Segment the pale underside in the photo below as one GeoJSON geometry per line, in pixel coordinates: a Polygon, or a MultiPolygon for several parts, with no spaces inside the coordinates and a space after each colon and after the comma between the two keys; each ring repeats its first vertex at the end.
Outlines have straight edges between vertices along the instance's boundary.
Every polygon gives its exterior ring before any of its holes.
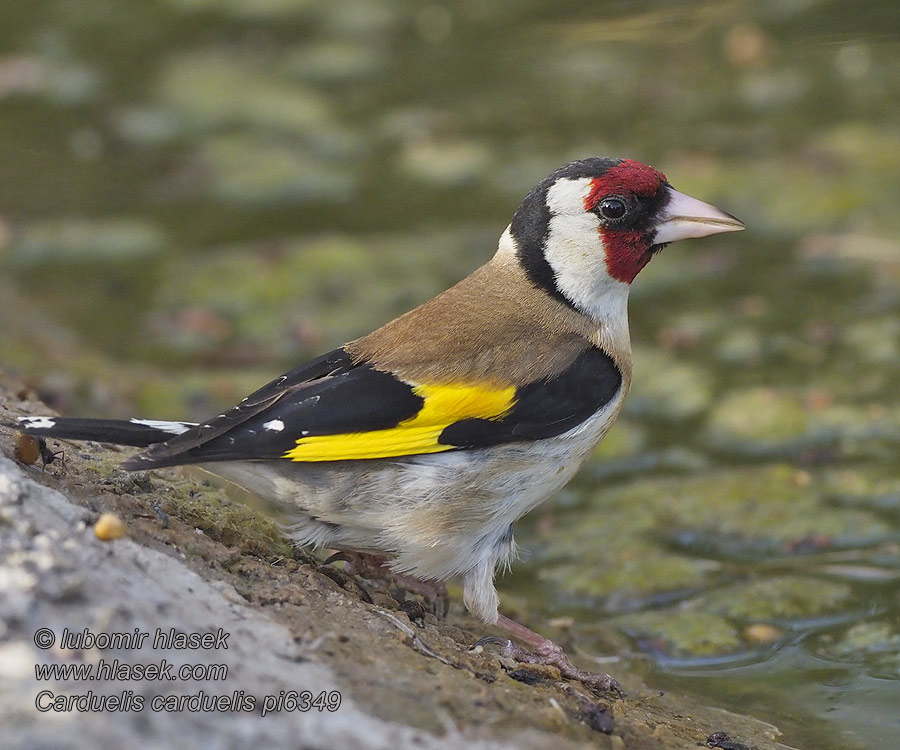
{"type": "Polygon", "coordinates": [[[458,575],[464,576],[464,601],[470,611],[488,624],[497,620],[498,599],[493,582],[495,568],[508,564],[515,552],[511,524],[568,482],[606,432],[621,408],[627,384],[618,393],[600,412],[568,432],[547,440],[506,444],[476,451],[464,450],[392,459],[320,463],[264,462],[231,462],[208,465],[207,469],[279,505],[288,520],[290,537],[299,544],[385,553],[393,557],[392,568],[426,580],[441,580],[458,575]]]}

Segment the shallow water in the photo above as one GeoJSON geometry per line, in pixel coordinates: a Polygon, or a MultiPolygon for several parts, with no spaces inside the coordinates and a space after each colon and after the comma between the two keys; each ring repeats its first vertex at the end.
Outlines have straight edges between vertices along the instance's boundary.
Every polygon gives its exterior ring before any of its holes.
{"type": "Polygon", "coordinates": [[[885,747],[900,743],[900,311],[900,17],[894,3],[764,2],[422,4],[376,0],[324,3],[281,0],[36,1],[0,7],[0,359],[64,411],[200,419],[300,360],[366,331],[445,287],[485,260],[520,199],[539,178],[569,159],[590,155],[623,155],[654,163],[680,189],[731,210],[748,224],[748,232],[669,247],[635,282],[631,311],[637,373],[626,413],[574,484],[524,522],[518,536],[528,553],[504,584],[506,606],[547,630],[572,628],[588,653],[620,653],[655,686],[696,692],[733,711],[751,712],[780,726],[788,745],[823,748],[885,747]]]}

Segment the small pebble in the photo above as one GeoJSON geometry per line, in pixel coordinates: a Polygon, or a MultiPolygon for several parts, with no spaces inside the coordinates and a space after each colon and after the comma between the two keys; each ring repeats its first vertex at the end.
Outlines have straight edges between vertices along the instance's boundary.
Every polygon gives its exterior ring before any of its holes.
{"type": "Polygon", "coordinates": [[[739,742],[731,740],[730,736],[724,732],[715,732],[707,737],[706,746],[713,748],[720,748],[720,750],[754,750],[749,746],[739,742]]]}
{"type": "Polygon", "coordinates": [[[102,514],[94,525],[94,532],[97,538],[103,541],[109,541],[124,537],[127,532],[126,526],[119,517],[112,513],[107,513],[102,514]]]}
{"type": "Polygon", "coordinates": [[[749,642],[759,644],[771,643],[781,638],[783,634],[782,630],[775,626],[764,623],[754,623],[744,628],[743,633],[744,638],[749,642]]]}
{"type": "Polygon", "coordinates": [[[591,729],[605,734],[609,734],[613,731],[614,725],[612,713],[607,705],[596,703],[587,703],[582,707],[580,712],[582,718],[591,729]]]}

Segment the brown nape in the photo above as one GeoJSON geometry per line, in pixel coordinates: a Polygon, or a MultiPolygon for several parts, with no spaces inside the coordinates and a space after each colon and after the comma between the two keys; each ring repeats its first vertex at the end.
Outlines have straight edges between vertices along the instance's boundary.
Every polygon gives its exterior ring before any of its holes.
{"type": "Polygon", "coordinates": [[[531,283],[518,263],[508,258],[496,258],[435,298],[369,334],[346,345],[345,349],[356,360],[370,362],[377,368],[391,371],[404,379],[421,382],[484,381],[502,386],[521,385],[558,374],[593,343],[597,328],[585,316],[555,300],[531,283]]]}

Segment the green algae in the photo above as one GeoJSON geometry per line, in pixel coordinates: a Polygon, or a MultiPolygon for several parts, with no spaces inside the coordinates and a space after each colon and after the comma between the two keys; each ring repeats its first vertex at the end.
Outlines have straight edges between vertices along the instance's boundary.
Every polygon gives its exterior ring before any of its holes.
{"type": "Polygon", "coordinates": [[[161,74],[159,81],[160,100],[189,128],[203,130],[240,125],[291,133],[303,133],[329,122],[332,116],[332,107],[326,95],[281,78],[260,61],[238,55],[228,49],[212,49],[201,52],[194,52],[172,58],[161,74]]]}
{"type": "Polygon", "coordinates": [[[710,445],[729,447],[737,451],[743,450],[774,453],[804,438],[810,430],[810,417],[799,400],[771,389],[755,387],[735,391],[719,399],[707,423],[706,436],[710,445]]]}
{"type": "Polygon", "coordinates": [[[648,649],[662,651],[671,656],[705,656],[726,654],[738,651],[743,645],[736,628],[724,618],[692,612],[670,611],[648,611],[622,618],[612,623],[636,640],[647,643],[648,649]]]}
{"type": "Polygon", "coordinates": [[[602,461],[632,457],[639,455],[646,448],[647,438],[647,433],[645,429],[623,417],[618,419],[614,427],[594,451],[593,460],[602,461]]]}
{"type": "Polygon", "coordinates": [[[862,361],[878,365],[895,365],[900,363],[900,321],[895,316],[860,321],[849,326],[842,334],[843,343],[850,348],[853,356],[858,358],[862,361]]]}
{"type": "Polygon", "coordinates": [[[144,219],[123,217],[114,217],[101,219],[52,219],[33,223],[22,228],[12,245],[7,256],[9,262],[18,268],[28,268],[42,264],[63,263],[73,264],[90,263],[127,263],[158,254],[166,244],[166,236],[161,228],[144,219]]]}
{"type": "Polygon", "coordinates": [[[447,258],[467,252],[467,238],[437,233],[429,238],[432,252],[422,257],[419,269],[429,271],[424,276],[409,269],[409,253],[421,242],[415,237],[376,237],[366,244],[351,236],[325,235],[318,238],[288,238],[211,249],[205,256],[172,258],[163,265],[166,283],[161,285],[150,316],[165,346],[173,347],[186,354],[244,351],[258,358],[293,360],[314,355],[366,332],[360,321],[360,309],[373,324],[388,321],[399,305],[414,306],[456,280],[447,258]],[[184,311],[201,311],[200,322],[192,335],[184,323],[184,311]],[[389,280],[399,277],[411,280],[400,290],[389,280]]]}
{"type": "Polygon", "coordinates": [[[310,16],[316,4],[313,0],[166,0],[172,7],[184,12],[216,12],[238,19],[275,20],[281,21],[310,16]]]}
{"type": "Polygon", "coordinates": [[[712,398],[712,390],[709,376],[699,367],[678,360],[659,350],[637,347],[634,352],[635,372],[631,395],[626,406],[627,413],[661,419],[680,421],[696,417],[704,413],[712,398]]]}
{"type": "Polygon", "coordinates": [[[797,556],[873,546],[892,536],[892,526],[865,508],[834,505],[826,481],[815,481],[808,475],[783,464],[760,469],[723,471],[684,477],[671,476],[626,482],[614,488],[595,492],[588,506],[576,505],[555,513],[553,531],[535,552],[536,575],[562,598],[595,600],[608,611],[622,611],[644,602],[697,596],[688,610],[745,621],[800,618],[848,608],[850,593],[848,583],[801,576],[759,572],[755,566],[766,560],[788,561],[797,556]],[[749,578],[746,583],[731,583],[734,576],[749,578]]]}
{"type": "Polygon", "coordinates": [[[237,548],[243,552],[270,559],[293,556],[293,548],[284,536],[283,529],[269,514],[231,497],[223,490],[195,477],[192,470],[167,471],[157,481],[145,472],[125,472],[119,466],[125,457],[121,452],[106,450],[92,450],[85,457],[85,471],[91,482],[103,488],[126,494],[145,494],[152,491],[161,499],[159,506],[162,511],[227,546],[237,548]]]}
{"type": "Polygon", "coordinates": [[[245,552],[270,559],[293,556],[293,548],[284,535],[284,530],[265,513],[242,502],[230,499],[222,490],[204,486],[193,481],[189,486],[183,482],[172,495],[167,497],[163,507],[165,511],[229,547],[236,547],[245,552]]]}
{"type": "Polygon", "coordinates": [[[235,134],[221,136],[205,141],[201,150],[201,158],[207,163],[212,175],[209,190],[212,196],[224,202],[239,205],[262,205],[302,203],[319,201],[324,199],[346,201],[350,199],[357,185],[357,179],[352,173],[320,157],[316,150],[265,138],[235,134]]]}
{"type": "Polygon", "coordinates": [[[376,48],[346,41],[328,40],[312,44],[302,44],[291,50],[286,55],[284,63],[285,70],[303,80],[336,83],[347,83],[370,78],[378,72],[387,62],[387,56],[376,48]]]}
{"type": "MultiPolygon", "coordinates": [[[[554,563],[543,563],[538,575],[541,581],[552,586],[558,594],[564,591],[582,601],[588,597],[604,602],[606,608],[613,610],[631,607],[660,593],[676,593],[701,587],[708,584],[712,575],[719,567],[717,563],[664,552],[650,545],[627,537],[617,544],[604,540],[603,559],[597,559],[598,555],[588,553],[576,562],[554,563]]],[[[574,540],[574,549],[569,552],[577,556],[578,540],[574,540]]],[[[557,550],[552,545],[549,554],[557,550]]]]}
{"type": "Polygon", "coordinates": [[[869,675],[880,679],[893,680],[900,678],[900,632],[896,624],[881,620],[860,622],[839,633],[829,632],[816,638],[813,647],[821,657],[861,665],[869,675]]]}
{"type": "MultiPolygon", "coordinates": [[[[786,575],[726,585],[683,599],[678,605],[617,616],[607,621],[607,625],[627,635],[643,650],[662,653],[668,658],[700,659],[706,657],[725,658],[760,646],[752,636],[752,626],[758,623],[790,624],[846,611],[851,594],[851,586],[810,577],[786,575]]],[[[779,632],[776,628],[771,635],[778,640],[779,632]]]]}
{"type": "Polygon", "coordinates": [[[700,608],[705,612],[717,614],[743,623],[780,621],[818,616],[829,613],[846,611],[851,598],[851,587],[845,583],[839,583],[809,576],[787,575],[742,583],[720,588],[702,596],[700,608]]]}
{"type": "Polygon", "coordinates": [[[402,171],[419,181],[446,186],[462,186],[473,183],[484,176],[491,167],[491,151],[487,144],[459,139],[448,139],[440,141],[425,140],[409,142],[400,157],[399,166],[402,171]]]}
{"type": "Polygon", "coordinates": [[[875,403],[865,409],[846,403],[830,403],[815,393],[808,394],[762,387],[738,388],[725,394],[711,411],[704,430],[704,440],[712,450],[738,456],[757,457],[773,457],[796,454],[823,448],[831,448],[852,456],[881,455],[895,453],[900,440],[900,410],[875,403]]]}

